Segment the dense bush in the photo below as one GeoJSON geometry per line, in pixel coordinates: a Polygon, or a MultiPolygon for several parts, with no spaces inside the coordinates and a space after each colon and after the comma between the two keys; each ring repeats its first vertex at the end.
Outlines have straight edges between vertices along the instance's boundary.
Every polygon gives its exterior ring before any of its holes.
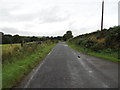
{"type": "Polygon", "coordinates": [[[107,52],[105,53],[112,51],[118,51],[119,47],[120,47],[119,43],[120,41],[120,37],[119,39],[120,35],[120,26],[116,26],[114,27],[110,27],[112,28],[101,30],[103,31],[97,30],[99,31],[94,32],[87,34],[89,33],[81,35],[80,35],[70,40],[69,41],[77,45],[79,45],[85,48],[87,48],[93,51],[99,52],[103,50],[107,50],[107,52]]]}

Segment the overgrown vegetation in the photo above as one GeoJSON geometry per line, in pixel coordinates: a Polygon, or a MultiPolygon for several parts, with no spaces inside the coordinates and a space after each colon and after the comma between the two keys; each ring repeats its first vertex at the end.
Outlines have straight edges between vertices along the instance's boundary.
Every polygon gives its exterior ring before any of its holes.
{"type": "Polygon", "coordinates": [[[21,44],[4,44],[2,47],[2,62],[5,63],[3,62],[10,63],[8,62],[12,63],[11,62],[15,60],[13,59],[17,60],[16,59],[18,60],[25,57],[30,55],[36,52],[36,51],[38,47],[41,48],[38,46],[42,46],[44,44],[49,44],[54,43],[49,40],[48,41],[40,43],[25,43],[24,46],[21,46],[21,44]]]}
{"type": "Polygon", "coordinates": [[[119,52],[120,52],[119,50],[120,46],[119,41],[120,43],[119,35],[120,37],[120,27],[118,26],[112,28],[101,30],[103,31],[99,31],[99,30],[95,32],[81,35],[69,40],[69,45],[73,46],[73,48],[76,48],[81,51],[87,53],[91,55],[93,55],[103,58],[114,61],[120,61],[120,57],[119,52]]]}
{"type": "Polygon", "coordinates": [[[55,45],[55,43],[54,43],[49,40],[49,41],[44,42],[40,43],[41,44],[35,43],[27,44],[22,47],[21,46],[20,44],[16,44],[10,45],[11,44],[5,45],[3,45],[2,55],[3,57],[2,62],[3,60],[2,77],[3,75],[2,80],[3,88],[9,88],[13,87],[27,74],[44,58],[47,54],[55,45]]]}

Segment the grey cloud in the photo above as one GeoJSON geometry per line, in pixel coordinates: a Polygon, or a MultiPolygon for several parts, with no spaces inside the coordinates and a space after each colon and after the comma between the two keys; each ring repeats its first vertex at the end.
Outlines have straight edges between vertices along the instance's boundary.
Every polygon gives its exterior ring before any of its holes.
{"type": "Polygon", "coordinates": [[[48,36],[49,34],[50,33],[45,34],[47,33],[37,32],[25,31],[17,29],[18,28],[8,27],[2,27],[4,28],[0,28],[0,32],[2,32],[6,34],[16,35],[16,34],[20,35],[24,36],[22,35],[27,36],[48,36]]]}
{"type": "Polygon", "coordinates": [[[19,16],[11,15],[10,13],[3,11],[1,12],[5,12],[1,15],[3,17],[0,17],[0,21],[13,22],[22,22],[27,21],[25,22],[31,21],[35,19],[33,15],[26,14],[24,15],[17,15],[19,16]],[[5,17],[5,15],[6,15],[6,16],[5,17]]]}
{"type": "Polygon", "coordinates": [[[20,31],[18,29],[14,28],[2,27],[4,28],[1,28],[2,31],[6,33],[18,33],[20,31]]]}
{"type": "Polygon", "coordinates": [[[4,3],[0,1],[0,21],[8,20],[11,19],[12,16],[10,12],[15,10],[19,10],[20,8],[21,7],[16,5],[10,6],[9,7],[9,3],[7,7],[6,7],[5,3],[4,3]]]}
{"type": "Polygon", "coordinates": [[[16,28],[8,27],[2,27],[4,28],[0,28],[2,32],[10,34],[17,34],[24,35],[22,34],[30,35],[32,33],[28,31],[21,31],[16,28]]]}
{"type": "Polygon", "coordinates": [[[44,17],[39,19],[39,22],[42,23],[50,23],[59,22],[67,20],[68,17],[60,17],[55,15],[51,16],[53,15],[46,17],[45,15],[44,17]]]}
{"type": "MultiPolygon", "coordinates": [[[[40,33],[42,35],[50,35],[49,26],[52,26],[53,24],[53,28],[57,30],[55,31],[57,32],[51,33],[51,35],[55,34],[54,35],[61,33],[56,31],[58,31],[58,27],[62,27],[65,28],[64,30],[68,28],[72,29],[76,36],[77,35],[81,33],[92,32],[90,31],[95,30],[101,26],[97,25],[100,24],[101,16],[101,0],[59,0],[0,0],[0,23],[0,27],[4,27],[1,29],[6,33],[13,33],[13,34],[17,33],[23,35],[27,34],[31,35],[35,34],[35,35],[37,34],[32,32],[40,30],[44,33],[40,33]],[[64,20],[67,23],[63,24],[60,23],[64,23],[64,20]],[[39,28],[39,23],[42,26],[40,27],[39,28]],[[99,8],[97,11],[97,7],[99,6],[99,8]],[[56,23],[59,24],[57,28],[57,26],[56,23]],[[17,27],[15,28],[9,28],[11,27],[17,27]],[[30,30],[29,32],[24,30],[30,30]],[[45,29],[47,33],[45,33],[44,34],[45,29]],[[92,26],[96,26],[96,28],[95,28],[92,26]],[[43,29],[45,28],[43,27],[49,27],[47,28],[43,29]],[[89,27],[87,28],[82,28],[84,27],[89,27]],[[48,25],[45,23],[49,23],[48,25]],[[21,25],[20,26],[20,27],[17,26],[21,25]],[[91,29],[88,28],[91,27],[91,29]],[[2,4],[1,1],[3,2],[2,4]],[[94,15],[91,14],[93,13],[94,15]],[[99,20],[98,22],[96,21],[99,20]],[[21,28],[22,30],[19,29],[21,28]]],[[[117,20],[117,10],[118,0],[105,0],[105,15],[104,26],[105,28],[108,27],[116,25],[117,20]]],[[[62,34],[62,30],[63,30],[62,28],[61,32],[62,34]]]]}
{"type": "Polygon", "coordinates": [[[0,8],[0,17],[2,18],[7,16],[10,15],[10,14],[7,9],[4,8],[0,8]]]}
{"type": "MultiPolygon", "coordinates": [[[[0,11],[0,21],[13,22],[28,22],[33,21],[37,19],[38,19],[38,22],[41,23],[46,23],[59,22],[64,21],[68,19],[69,19],[70,16],[66,13],[65,12],[61,12],[60,8],[56,6],[53,7],[44,9],[42,9],[39,11],[31,13],[31,12],[26,13],[22,13],[18,15],[11,14],[10,12],[15,10],[14,9],[12,10],[13,9],[1,8],[0,11]],[[59,16],[62,14],[60,13],[64,13],[63,16],[59,16]]],[[[18,10],[19,12],[19,7],[18,10]]]]}
{"type": "Polygon", "coordinates": [[[62,13],[64,13],[62,17],[61,14],[61,12],[60,8],[55,6],[55,7],[47,9],[43,9],[40,13],[39,16],[40,14],[39,22],[42,23],[51,23],[64,21],[69,19],[70,17],[71,16],[67,13],[63,12],[62,13]]]}

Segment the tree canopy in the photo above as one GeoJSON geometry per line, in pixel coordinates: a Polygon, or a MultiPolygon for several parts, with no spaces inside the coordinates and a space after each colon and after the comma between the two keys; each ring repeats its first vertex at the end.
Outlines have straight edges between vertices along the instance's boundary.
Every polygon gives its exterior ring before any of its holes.
{"type": "Polygon", "coordinates": [[[63,40],[66,41],[69,39],[73,37],[72,32],[73,31],[67,31],[66,34],[63,35],[63,40]]]}

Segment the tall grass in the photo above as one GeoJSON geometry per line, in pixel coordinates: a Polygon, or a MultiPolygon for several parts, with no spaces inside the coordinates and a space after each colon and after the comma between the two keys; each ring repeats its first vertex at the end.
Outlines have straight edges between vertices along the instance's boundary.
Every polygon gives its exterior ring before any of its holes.
{"type": "Polygon", "coordinates": [[[15,86],[20,82],[22,78],[26,75],[39,63],[47,54],[55,45],[54,43],[50,42],[49,43],[45,43],[39,44],[36,43],[31,45],[26,45],[23,47],[19,46],[21,45],[10,46],[8,45],[9,50],[5,48],[5,50],[3,47],[3,68],[2,72],[3,78],[2,77],[3,84],[3,88],[10,88],[15,86]]]}
{"type": "Polygon", "coordinates": [[[0,89],[2,89],[2,47],[0,45],[0,89]]]}
{"type": "Polygon", "coordinates": [[[2,62],[6,62],[4,61],[9,62],[14,59],[13,58],[13,57],[17,57],[15,56],[20,52],[18,51],[24,48],[21,48],[20,44],[15,45],[17,44],[13,45],[8,44],[6,45],[2,45],[2,62]]]}
{"type": "MultiPolygon", "coordinates": [[[[26,57],[27,56],[28,56],[36,52],[37,49],[40,48],[44,47],[47,43],[43,42],[45,43],[40,44],[36,43],[25,44],[22,48],[21,45],[22,44],[16,44],[10,45],[12,44],[3,45],[2,48],[2,60],[4,66],[4,63],[11,63],[15,61],[13,60],[19,60],[26,57]]],[[[49,42],[50,45],[52,42],[49,42]]]]}

